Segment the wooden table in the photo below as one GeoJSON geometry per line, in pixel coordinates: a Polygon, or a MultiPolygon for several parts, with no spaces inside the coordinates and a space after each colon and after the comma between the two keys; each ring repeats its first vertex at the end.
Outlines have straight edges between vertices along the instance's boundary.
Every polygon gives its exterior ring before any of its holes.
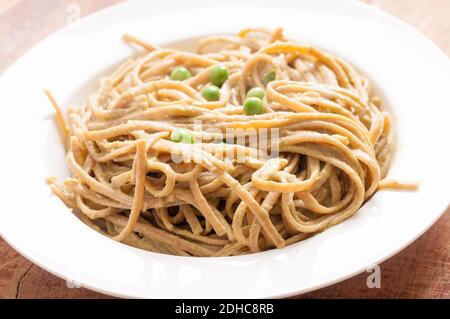
{"type": "MultiPolygon", "coordinates": [[[[449,231],[450,223],[450,209],[429,231],[407,248],[381,265],[381,288],[367,289],[366,282],[368,272],[334,285],[296,298],[450,298],[450,263],[449,259],[450,241],[449,231]]],[[[68,19],[78,12],[69,5],[78,4],[83,16],[122,0],[39,0],[0,0],[0,72],[27,50],[45,36],[65,25],[68,19]]],[[[83,288],[69,289],[65,281],[52,275],[25,259],[0,239],[0,298],[110,298],[83,288]]],[[[383,9],[407,21],[431,38],[446,54],[450,56],[450,20],[448,16],[450,9],[450,0],[367,0],[363,2],[379,5],[383,9]]]]}

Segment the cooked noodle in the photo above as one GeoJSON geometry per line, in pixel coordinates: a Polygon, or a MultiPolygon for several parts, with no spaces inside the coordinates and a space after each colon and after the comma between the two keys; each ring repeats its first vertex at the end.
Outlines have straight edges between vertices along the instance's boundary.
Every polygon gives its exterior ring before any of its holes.
{"type": "Polygon", "coordinates": [[[187,256],[230,256],[284,247],[341,222],[356,213],[363,203],[381,188],[412,189],[415,185],[384,180],[393,154],[393,141],[391,119],[388,112],[381,110],[380,99],[372,95],[368,81],[347,62],[315,47],[286,41],[280,28],[272,32],[262,29],[245,29],[236,36],[218,36],[201,39],[196,53],[160,48],[128,35],[123,40],[139,47],[147,52],[123,63],[109,76],[102,79],[99,88],[79,110],[69,110],[66,120],[51,93],[47,93],[57,111],[57,121],[67,149],[67,160],[72,176],[59,185],[54,178],[49,180],[52,190],[90,226],[113,239],[150,251],[187,256]],[[210,85],[212,70],[217,64],[230,71],[217,99],[208,101],[201,92],[210,85]],[[244,106],[248,90],[255,87],[265,88],[262,114],[249,115],[244,106]],[[268,132],[266,141],[260,141],[256,148],[246,134],[250,132],[268,132]],[[190,71],[186,80],[173,80],[170,73],[181,66],[190,71]],[[174,141],[172,137],[177,131],[195,139],[195,143],[174,141]],[[262,144],[271,152],[262,152],[262,144]]]}

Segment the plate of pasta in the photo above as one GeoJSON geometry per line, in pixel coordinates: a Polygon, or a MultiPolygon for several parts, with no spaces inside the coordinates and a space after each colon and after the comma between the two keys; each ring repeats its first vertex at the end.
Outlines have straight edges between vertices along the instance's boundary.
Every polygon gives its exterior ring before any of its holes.
{"type": "Polygon", "coordinates": [[[313,290],[353,276],[392,256],[427,230],[448,207],[448,189],[443,182],[449,179],[449,131],[444,122],[450,115],[445,103],[450,77],[448,58],[427,39],[402,22],[374,8],[345,0],[338,6],[331,0],[295,2],[281,1],[263,8],[249,1],[188,2],[170,1],[155,8],[150,2],[138,1],[117,5],[83,19],[50,36],[18,60],[0,79],[0,101],[8,111],[1,121],[8,155],[1,158],[8,183],[2,183],[3,208],[0,214],[0,235],[23,255],[54,274],[94,290],[121,297],[148,298],[241,298],[284,297],[313,290]],[[426,63],[418,63],[418,57],[426,58],[426,63]]]}

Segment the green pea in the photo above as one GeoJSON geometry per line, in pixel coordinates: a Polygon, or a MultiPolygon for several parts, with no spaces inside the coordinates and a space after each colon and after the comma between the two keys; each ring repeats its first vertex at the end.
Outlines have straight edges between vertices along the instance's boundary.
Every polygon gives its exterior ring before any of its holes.
{"type": "Polygon", "coordinates": [[[263,88],[259,87],[255,87],[251,89],[247,92],[247,97],[256,97],[262,99],[264,98],[265,94],[265,90],[263,88]]]}
{"type": "Polygon", "coordinates": [[[202,92],[202,96],[208,101],[218,101],[220,97],[220,90],[217,86],[213,85],[208,85],[210,86],[205,87],[202,92]]]}
{"type": "Polygon", "coordinates": [[[173,69],[170,76],[172,80],[179,81],[183,81],[190,78],[191,76],[191,74],[189,70],[184,67],[177,67],[173,69]]]}
{"type": "Polygon", "coordinates": [[[180,128],[177,128],[173,130],[170,136],[170,140],[174,142],[181,143],[195,144],[195,139],[193,135],[189,132],[185,130],[180,128]]]}
{"type": "Polygon", "coordinates": [[[265,76],[264,75],[264,80],[267,84],[268,83],[275,80],[276,78],[276,71],[272,69],[271,71],[267,72],[265,76]]]}
{"type": "Polygon", "coordinates": [[[226,80],[228,79],[229,75],[229,70],[225,66],[217,65],[212,68],[210,75],[210,79],[211,83],[219,87],[221,87],[226,80]]]}
{"type": "Polygon", "coordinates": [[[244,111],[246,115],[255,115],[264,113],[264,109],[263,102],[260,98],[254,97],[250,97],[245,100],[244,105],[244,111]]]}

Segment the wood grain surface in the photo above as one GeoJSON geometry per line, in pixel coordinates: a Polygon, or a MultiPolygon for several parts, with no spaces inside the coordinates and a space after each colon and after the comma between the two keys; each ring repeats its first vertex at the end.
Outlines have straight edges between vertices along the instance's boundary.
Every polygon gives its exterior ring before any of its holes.
{"type": "MultiPolygon", "coordinates": [[[[449,208],[439,221],[415,242],[398,254],[381,264],[381,288],[367,288],[366,281],[370,273],[364,273],[339,283],[295,298],[443,298],[450,299],[450,263],[449,259],[450,245],[450,212],[449,208]]],[[[85,16],[100,9],[122,1],[116,0],[0,0],[0,73],[27,50],[47,35],[64,26],[73,13],[73,4],[78,5],[81,15],[85,16]]],[[[52,275],[25,259],[0,238],[0,298],[111,298],[83,288],[73,288],[64,281],[52,275]]],[[[364,0],[364,2],[375,5],[411,24],[435,42],[446,54],[450,57],[450,0],[364,0]]]]}

